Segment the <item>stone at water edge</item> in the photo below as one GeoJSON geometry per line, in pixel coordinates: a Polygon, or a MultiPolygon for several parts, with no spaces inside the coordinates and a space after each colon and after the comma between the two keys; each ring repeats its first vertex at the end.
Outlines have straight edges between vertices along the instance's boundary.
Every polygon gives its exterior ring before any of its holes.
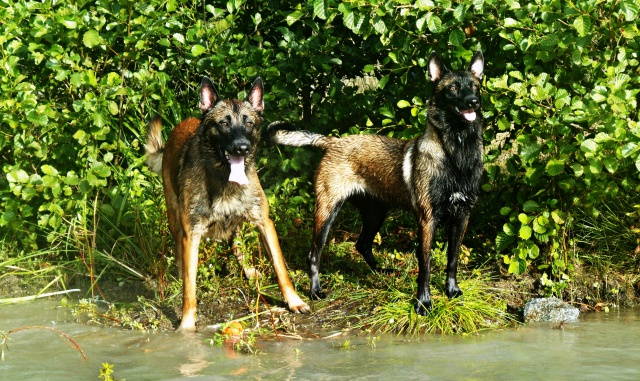
{"type": "Polygon", "coordinates": [[[535,298],[526,303],[524,310],[524,318],[525,322],[567,322],[576,321],[579,315],[579,309],[570,305],[555,297],[548,298],[535,298]]]}

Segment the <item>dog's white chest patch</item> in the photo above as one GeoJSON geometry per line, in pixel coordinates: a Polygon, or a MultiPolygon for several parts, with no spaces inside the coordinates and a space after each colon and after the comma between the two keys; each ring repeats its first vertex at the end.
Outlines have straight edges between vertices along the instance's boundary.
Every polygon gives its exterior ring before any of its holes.
{"type": "Polygon", "coordinates": [[[451,194],[449,201],[453,204],[462,203],[466,201],[467,199],[467,197],[461,192],[455,192],[451,194]]]}

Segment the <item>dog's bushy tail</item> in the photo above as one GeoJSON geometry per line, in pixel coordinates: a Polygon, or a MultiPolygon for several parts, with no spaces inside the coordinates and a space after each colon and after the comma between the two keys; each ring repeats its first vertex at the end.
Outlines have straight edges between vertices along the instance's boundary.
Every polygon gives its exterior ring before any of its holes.
{"type": "Polygon", "coordinates": [[[267,132],[273,142],[278,144],[297,147],[312,146],[324,149],[328,146],[330,141],[334,138],[303,130],[295,130],[295,128],[292,124],[282,121],[276,121],[269,124],[267,128],[267,132]]]}
{"type": "Polygon", "coordinates": [[[146,144],[145,146],[147,158],[147,163],[151,171],[157,173],[161,173],[162,167],[162,161],[164,149],[164,144],[162,140],[161,129],[162,125],[160,116],[156,115],[149,123],[148,128],[148,132],[146,144]]]}

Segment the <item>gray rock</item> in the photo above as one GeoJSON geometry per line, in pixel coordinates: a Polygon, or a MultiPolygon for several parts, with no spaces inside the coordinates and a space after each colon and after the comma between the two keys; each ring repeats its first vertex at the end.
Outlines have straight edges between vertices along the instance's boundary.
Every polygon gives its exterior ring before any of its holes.
{"type": "Polygon", "coordinates": [[[579,309],[570,305],[555,297],[548,298],[535,298],[526,303],[524,310],[524,318],[525,322],[569,322],[577,320],[579,313],[579,309]]]}

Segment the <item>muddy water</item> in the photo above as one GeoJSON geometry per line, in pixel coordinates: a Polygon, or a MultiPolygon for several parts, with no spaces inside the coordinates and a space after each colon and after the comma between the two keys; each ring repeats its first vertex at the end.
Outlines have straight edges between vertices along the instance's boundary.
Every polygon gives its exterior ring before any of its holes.
{"type": "Polygon", "coordinates": [[[427,336],[412,340],[391,335],[381,337],[373,343],[366,337],[340,336],[325,339],[259,343],[259,355],[241,355],[227,349],[209,345],[205,340],[213,336],[207,332],[189,337],[174,333],[147,333],[94,327],[72,323],[56,302],[41,301],[28,304],[0,306],[0,333],[24,326],[50,326],[64,332],[74,339],[87,355],[86,361],[56,333],[41,329],[31,329],[13,333],[4,360],[0,360],[0,380],[97,380],[103,362],[114,364],[114,379],[119,380],[177,380],[187,378],[206,380],[244,379],[263,380],[559,380],[640,380],[640,309],[614,309],[608,313],[595,313],[582,316],[579,322],[565,325],[562,330],[549,324],[526,325],[520,328],[482,333],[478,336],[458,337],[427,336]]]}

